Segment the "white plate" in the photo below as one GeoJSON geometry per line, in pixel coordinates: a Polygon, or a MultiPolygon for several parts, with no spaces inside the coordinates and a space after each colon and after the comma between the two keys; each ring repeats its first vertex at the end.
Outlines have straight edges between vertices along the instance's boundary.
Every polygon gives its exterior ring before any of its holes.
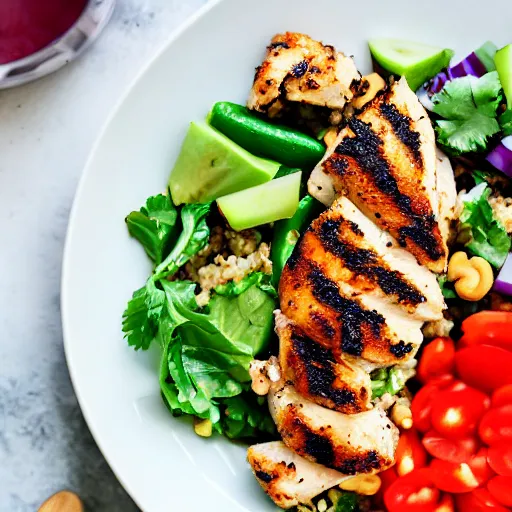
{"type": "Polygon", "coordinates": [[[123,220],[127,213],[143,204],[145,198],[163,190],[189,121],[203,118],[216,100],[245,101],[256,68],[272,35],[285,30],[303,31],[354,56],[363,73],[371,67],[366,42],[369,37],[398,37],[454,47],[461,57],[490,38],[498,44],[507,44],[512,8],[509,0],[488,0],[479,8],[471,7],[467,0],[432,0],[422,3],[409,0],[367,0],[360,2],[336,0],[226,0],[210,4],[188,23],[140,75],[107,124],[92,153],[79,188],[71,216],[63,268],[62,307],[66,354],[73,382],[87,422],[104,455],[131,496],[145,512],[176,511],[208,511],[276,510],[255,482],[246,463],[244,449],[223,439],[205,440],[196,436],[188,423],[173,418],[161,402],[158,387],[156,352],[136,353],[123,341],[120,326],[122,312],[132,292],[143,284],[151,268],[140,246],[129,238],[123,220]]]}

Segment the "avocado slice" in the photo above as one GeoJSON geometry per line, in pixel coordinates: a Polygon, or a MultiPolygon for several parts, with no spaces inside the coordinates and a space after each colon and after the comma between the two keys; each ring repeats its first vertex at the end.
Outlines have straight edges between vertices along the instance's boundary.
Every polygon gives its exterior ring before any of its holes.
{"type": "Polygon", "coordinates": [[[217,199],[219,209],[234,230],[239,231],[293,216],[298,208],[302,172],[297,172],[273,180],[264,184],[237,192],[217,199]]]}
{"type": "Polygon", "coordinates": [[[417,90],[428,80],[432,78],[443,69],[449,65],[450,61],[454,54],[453,50],[428,45],[424,44],[396,39],[380,38],[382,39],[374,39],[369,41],[369,47],[374,60],[383,68],[390,73],[406,77],[409,85],[413,91],[417,90]]]}
{"type": "Polygon", "coordinates": [[[497,51],[495,58],[495,63],[499,76],[507,101],[507,105],[508,109],[512,109],[512,43],[497,51]]]}
{"type": "Polygon", "coordinates": [[[270,181],[279,170],[280,164],[276,162],[255,156],[245,150],[205,122],[192,122],[182,145],[180,153],[169,178],[169,187],[174,204],[208,202],[222,196],[270,181]]]}

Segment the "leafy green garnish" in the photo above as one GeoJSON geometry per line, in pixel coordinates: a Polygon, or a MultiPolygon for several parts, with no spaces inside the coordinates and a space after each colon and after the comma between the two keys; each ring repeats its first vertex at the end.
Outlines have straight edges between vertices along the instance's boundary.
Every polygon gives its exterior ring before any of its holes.
{"type": "Polygon", "coordinates": [[[471,173],[476,185],[478,185],[482,183],[488,183],[490,178],[491,178],[491,173],[487,171],[484,171],[476,169],[471,173]]]}
{"type": "Polygon", "coordinates": [[[485,259],[493,266],[498,269],[503,265],[511,247],[511,241],[503,225],[494,217],[493,212],[488,200],[491,190],[484,182],[475,187],[463,197],[463,210],[459,219],[459,230],[457,241],[464,244],[470,253],[485,259]]]}
{"type": "Polygon", "coordinates": [[[455,79],[447,83],[441,91],[433,96],[433,112],[444,118],[436,121],[437,125],[436,130],[438,137],[438,142],[454,155],[459,155],[463,153],[482,151],[486,149],[489,138],[500,131],[500,126],[497,120],[497,110],[502,98],[501,92],[502,88],[497,72],[493,71],[479,78],[468,76],[455,79]]]}
{"type": "Polygon", "coordinates": [[[178,214],[169,196],[161,194],[147,199],[146,205],[142,207],[139,211],[133,211],[125,218],[130,235],[137,239],[141,243],[151,260],[157,265],[161,263],[165,255],[165,250],[176,233],[177,228],[176,223],[178,214]]]}
{"type": "Polygon", "coordinates": [[[382,396],[386,393],[390,393],[391,395],[395,395],[403,389],[406,381],[404,377],[403,372],[395,367],[385,368],[377,370],[371,374],[372,398],[377,398],[382,396]]]}
{"type": "Polygon", "coordinates": [[[457,295],[454,289],[453,284],[447,280],[447,276],[446,275],[442,275],[437,278],[437,279],[443,295],[445,299],[450,299],[457,298],[457,295]]]}
{"type": "Polygon", "coordinates": [[[512,135],[512,110],[506,110],[499,118],[499,123],[504,136],[507,136],[512,135]]]}
{"type": "Polygon", "coordinates": [[[277,293],[274,287],[271,283],[272,277],[269,275],[262,272],[253,272],[238,282],[230,281],[225,284],[216,286],[214,289],[217,294],[223,296],[234,297],[239,295],[252,286],[255,285],[267,293],[277,299],[277,293]]]}
{"type": "Polygon", "coordinates": [[[167,277],[172,275],[193,256],[208,244],[209,237],[209,229],[206,223],[206,217],[210,209],[210,204],[188,205],[181,210],[181,218],[183,229],[172,250],[167,256],[156,268],[153,275],[148,279],[145,286],[134,293],[123,315],[123,325],[122,329],[129,344],[136,349],[148,349],[152,341],[156,337],[165,303],[165,294],[161,288],[161,282],[167,277]]]}

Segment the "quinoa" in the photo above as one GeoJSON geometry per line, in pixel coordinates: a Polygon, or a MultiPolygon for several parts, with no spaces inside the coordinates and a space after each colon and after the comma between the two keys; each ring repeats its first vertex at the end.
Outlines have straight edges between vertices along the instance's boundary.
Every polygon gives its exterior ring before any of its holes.
{"type": "Polygon", "coordinates": [[[454,322],[445,318],[435,321],[427,322],[423,328],[423,335],[427,338],[444,337],[448,337],[451,331],[454,326],[454,322]]]}
{"type": "Polygon", "coordinates": [[[512,198],[507,197],[503,197],[500,195],[489,198],[489,204],[491,205],[495,218],[501,222],[505,228],[508,234],[512,234],[512,198]]]}

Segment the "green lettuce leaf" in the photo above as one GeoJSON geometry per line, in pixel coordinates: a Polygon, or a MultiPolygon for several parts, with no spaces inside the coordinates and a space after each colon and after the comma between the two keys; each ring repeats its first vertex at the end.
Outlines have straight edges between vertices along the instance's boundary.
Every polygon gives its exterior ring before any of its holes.
{"type": "Polygon", "coordinates": [[[497,120],[497,110],[502,98],[502,89],[497,72],[493,71],[480,78],[469,76],[455,79],[447,83],[441,92],[433,96],[433,111],[444,119],[436,121],[437,125],[436,130],[438,137],[438,141],[450,154],[459,155],[463,153],[482,151],[486,149],[490,137],[500,132],[500,126],[497,120]]]}
{"type": "Polygon", "coordinates": [[[137,349],[147,350],[158,332],[159,325],[166,301],[165,294],[161,288],[165,278],[172,275],[194,255],[207,245],[209,238],[209,229],[206,223],[206,217],[210,210],[210,204],[186,205],[181,211],[182,230],[174,246],[167,257],[156,268],[154,273],[147,281],[144,287],[136,291],[129,302],[123,314],[122,328],[129,345],[137,349]]]}
{"type": "Polygon", "coordinates": [[[126,218],[126,223],[130,234],[141,243],[147,254],[156,265],[160,264],[164,258],[166,249],[176,235],[177,227],[176,223],[178,214],[169,196],[161,194],[147,199],[145,206],[141,207],[139,211],[133,211],[126,218]]]}
{"type": "Polygon", "coordinates": [[[511,241],[504,227],[498,220],[494,218],[493,211],[488,201],[491,190],[484,182],[475,187],[463,197],[463,210],[459,219],[459,229],[457,241],[464,244],[471,254],[484,258],[493,266],[498,269],[503,265],[511,247],[511,241]]]}

